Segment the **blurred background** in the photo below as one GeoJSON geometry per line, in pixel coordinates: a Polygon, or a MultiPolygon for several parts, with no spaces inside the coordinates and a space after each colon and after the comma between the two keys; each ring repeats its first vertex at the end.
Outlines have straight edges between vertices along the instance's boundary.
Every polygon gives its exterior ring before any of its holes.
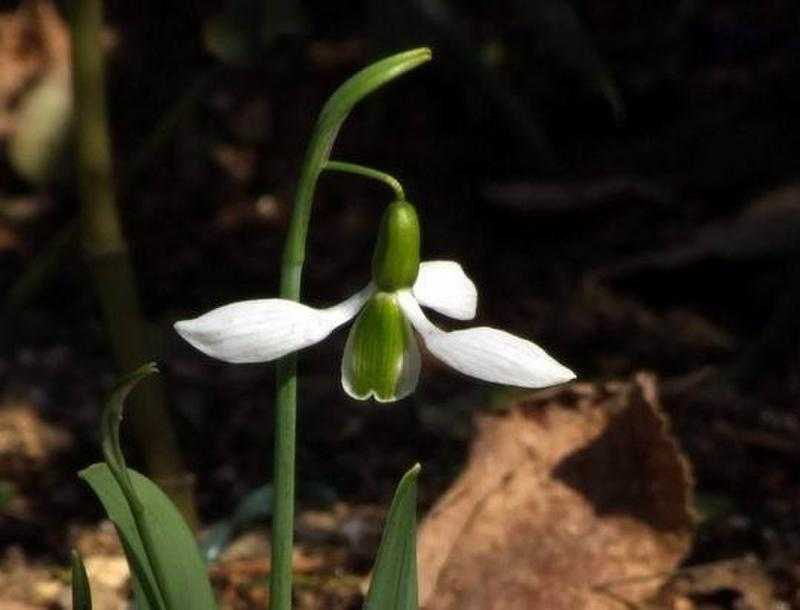
{"type": "MultiPolygon", "coordinates": [[[[116,193],[152,351],[159,363],[182,457],[193,474],[200,522],[224,520],[248,493],[268,481],[271,470],[273,366],[227,366],[195,352],[172,332],[171,323],[232,301],[276,295],[281,251],[302,157],[318,111],[337,85],[371,60],[418,45],[431,46],[435,61],[378,92],[354,111],[338,139],[334,157],[386,170],[400,180],[421,214],[424,259],[458,259],[480,289],[478,322],[531,338],[576,371],[583,382],[604,383],[648,370],[656,375],[664,408],[694,469],[700,522],[688,564],[752,555],[761,562],[782,608],[800,608],[800,314],[800,6],[795,0],[551,0],[480,3],[428,0],[336,3],[286,0],[107,3],[102,37],[116,193]]],[[[76,537],[103,546],[100,508],[74,474],[99,457],[97,424],[103,396],[117,372],[85,258],[70,231],[79,208],[73,150],[70,39],[65,2],[3,2],[0,14],[0,291],[5,309],[0,324],[0,593],[58,574],[76,537]]],[[[351,402],[339,388],[339,361],[346,334],[340,332],[302,356],[298,461],[301,506],[320,522],[344,510],[357,532],[371,531],[400,473],[418,459],[424,466],[421,503],[427,509],[462,470],[473,434],[472,416],[506,395],[496,388],[456,375],[427,357],[417,394],[391,407],[351,402]]],[[[318,183],[303,290],[307,304],[336,303],[367,282],[375,229],[389,195],[382,186],[344,175],[329,175],[318,183]]],[[[312,607],[357,607],[358,591],[342,587],[312,607]]],[[[348,553],[348,571],[364,573],[374,542],[348,553]]],[[[721,594],[697,608],[740,608],[737,596],[721,594]]],[[[61,606],[20,595],[13,609],[61,606]]]]}

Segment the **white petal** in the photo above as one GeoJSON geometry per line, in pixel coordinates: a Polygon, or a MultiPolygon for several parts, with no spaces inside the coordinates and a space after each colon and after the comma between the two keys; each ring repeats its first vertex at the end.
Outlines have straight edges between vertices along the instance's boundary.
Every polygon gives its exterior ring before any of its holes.
{"type": "Polygon", "coordinates": [[[402,369],[400,379],[398,380],[396,400],[400,400],[407,397],[414,392],[418,384],[421,365],[421,358],[417,340],[410,326],[407,326],[408,332],[408,339],[404,353],[402,369]]]}
{"type": "Polygon", "coordinates": [[[450,332],[445,332],[431,324],[408,291],[398,295],[400,306],[423,338],[427,347],[432,354],[453,368],[463,373],[489,382],[531,388],[539,388],[566,382],[575,378],[575,374],[547,354],[543,349],[531,342],[501,330],[485,327],[480,327],[450,332]]]}
{"type": "Polygon", "coordinates": [[[174,325],[176,331],[195,348],[212,357],[231,363],[244,363],[267,362],[321,341],[335,329],[355,316],[375,289],[371,284],[339,305],[326,309],[315,309],[293,301],[281,299],[265,299],[237,302],[213,310],[195,319],[180,321],[174,325]]]}
{"type": "Polygon", "coordinates": [[[371,391],[361,395],[354,389],[351,377],[352,371],[346,364],[352,358],[351,353],[353,348],[352,329],[346,343],[341,365],[341,384],[346,393],[354,399],[363,401],[373,398],[378,402],[387,403],[403,399],[413,393],[417,386],[421,367],[421,357],[417,341],[409,327],[409,337],[405,347],[401,372],[398,382],[395,396],[388,399],[382,399],[371,391]]]}
{"type": "Polygon", "coordinates": [[[347,394],[352,398],[363,401],[368,400],[373,394],[372,390],[361,395],[355,390],[353,380],[353,370],[347,365],[353,357],[355,325],[350,329],[344,350],[340,368],[341,372],[340,378],[342,387],[347,394]]]}
{"type": "Polygon", "coordinates": [[[460,264],[453,261],[430,261],[421,263],[418,276],[413,288],[413,294],[421,305],[432,308],[449,317],[461,320],[467,320],[475,317],[477,305],[477,290],[474,284],[465,274],[460,264]]]}

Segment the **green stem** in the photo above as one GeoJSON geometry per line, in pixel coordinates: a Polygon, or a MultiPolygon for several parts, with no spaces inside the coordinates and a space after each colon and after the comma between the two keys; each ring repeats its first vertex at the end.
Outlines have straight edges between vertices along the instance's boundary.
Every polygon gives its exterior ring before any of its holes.
{"type": "Polygon", "coordinates": [[[324,171],[336,171],[358,175],[373,179],[381,182],[387,185],[394,191],[396,199],[405,201],[405,195],[402,186],[398,180],[389,174],[361,165],[346,162],[334,161],[328,161],[324,166],[324,171]]]}
{"type": "MultiPolygon", "coordinates": [[[[77,240],[80,227],[79,219],[73,219],[61,228],[28,265],[20,277],[12,285],[5,303],[6,311],[10,313],[17,313],[43,290],[49,280],[68,257],[77,240]]],[[[125,194],[140,177],[140,174],[147,168],[158,150],[173,136],[179,123],[204,96],[209,86],[221,72],[221,68],[215,68],[200,77],[162,117],[140,146],[125,169],[118,189],[125,194]]]]}
{"type": "MultiPolygon", "coordinates": [[[[338,131],[356,103],[393,79],[430,60],[431,52],[425,47],[392,56],[369,66],[352,77],[336,90],[321,111],[308,147],[295,198],[295,204],[284,248],[280,292],[282,298],[299,301],[310,212],[317,181],[327,162],[338,131]]],[[[292,593],[292,560],[294,509],[297,365],[296,355],[292,354],[279,360],[277,366],[277,388],[275,412],[274,483],[274,506],[272,534],[270,590],[270,610],[290,610],[292,593]]]]}
{"type": "MultiPolygon", "coordinates": [[[[79,232],[84,252],[91,270],[104,318],[104,323],[119,370],[129,371],[152,359],[147,327],[142,315],[132,264],[122,229],[115,198],[112,159],[106,108],[103,57],[101,40],[103,0],[78,0],[72,3],[71,24],[72,28],[73,76],[75,101],[76,169],[80,199],[79,232]]],[[[148,472],[167,492],[193,527],[197,525],[192,494],[191,479],[185,472],[169,416],[164,391],[160,382],[154,379],[144,382],[131,398],[135,405],[130,414],[131,425],[136,442],[145,460],[148,472]]]]}

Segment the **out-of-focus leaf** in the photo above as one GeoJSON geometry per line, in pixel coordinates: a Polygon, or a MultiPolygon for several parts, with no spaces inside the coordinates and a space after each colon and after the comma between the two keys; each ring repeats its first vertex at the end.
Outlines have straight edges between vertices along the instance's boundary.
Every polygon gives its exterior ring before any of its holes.
{"type": "MultiPolygon", "coordinates": [[[[79,222],[76,217],[60,229],[28,265],[21,276],[15,281],[8,293],[5,304],[7,311],[14,313],[22,311],[29,302],[46,287],[48,282],[58,269],[63,261],[70,259],[69,250],[77,246],[79,230],[79,222]]],[[[220,70],[214,69],[202,75],[185,93],[161,119],[139,148],[128,165],[122,177],[120,189],[124,192],[134,184],[156,155],[157,151],[172,137],[181,121],[195,107],[199,100],[204,99],[210,84],[214,82],[220,70]]]]}
{"type": "Polygon", "coordinates": [[[505,126],[509,131],[526,149],[526,158],[536,169],[551,172],[558,164],[544,127],[530,108],[528,102],[517,95],[491,66],[486,65],[470,39],[464,35],[451,8],[451,4],[442,0],[416,0],[400,3],[390,3],[374,0],[370,4],[371,19],[375,40],[385,49],[425,44],[435,48],[442,58],[447,58],[439,65],[458,83],[469,83],[470,95],[462,96],[464,101],[475,115],[484,115],[490,110],[492,121],[505,126]]]}
{"type": "Polygon", "coordinates": [[[14,486],[10,482],[6,481],[0,480],[0,509],[10,502],[14,495],[14,486]]]}
{"type": "Polygon", "coordinates": [[[363,610],[418,610],[417,554],[416,553],[416,517],[417,483],[420,467],[418,463],[406,473],[399,484],[392,502],[375,564],[370,587],[363,610]]]}
{"type": "Polygon", "coordinates": [[[536,2],[529,2],[522,0],[514,0],[511,5],[523,21],[535,28],[537,44],[545,48],[550,56],[564,69],[574,72],[592,89],[606,100],[616,120],[621,121],[625,115],[625,107],[619,91],[610,71],[571,3],[566,0],[540,0],[536,2]]]}
{"type": "Polygon", "coordinates": [[[242,499],[231,518],[215,524],[204,537],[202,544],[203,555],[208,563],[216,560],[235,534],[255,523],[266,519],[272,514],[273,494],[273,485],[264,485],[253,490],[242,499]]]}
{"type": "Polygon", "coordinates": [[[208,51],[225,63],[236,64],[243,64],[255,59],[264,48],[268,48],[282,37],[297,35],[306,29],[306,23],[300,3],[296,0],[235,0],[227,4],[228,8],[207,21],[204,28],[204,40],[208,51]]]}
{"type": "MultiPolygon", "coordinates": [[[[231,517],[217,523],[210,527],[203,537],[201,543],[202,554],[207,562],[214,562],[238,534],[258,523],[266,521],[272,514],[273,504],[273,488],[270,483],[259,487],[251,491],[240,501],[231,517]]],[[[337,498],[335,490],[325,483],[312,481],[301,484],[298,491],[299,495],[305,500],[330,506],[337,498]]]]}
{"type": "Polygon", "coordinates": [[[604,277],[619,279],[636,274],[685,268],[708,260],[720,260],[730,263],[746,263],[781,258],[795,257],[800,249],[800,183],[790,183],[764,193],[754,199],[734,217],[709,223],[699,228],[694,235],[683,239],[676,245],[635,256],[601,272],[604,277]]]}
{"type": "Polygon", "coordinates": [[[72,600],[73,610],[92,610],[91,592],[85,567],[79,554],[74,550],[71,557],[72,575],[72,600]]]}
{"type": "Polygon", "coordinates": [[[45,77],[26,93],[20,102],[20,109],[17,119],[17,128],[10,139],[8,153],[10,163],[18,173],[33,183],[39,185],[46,184],[56,176],[73,119],[73,98],[68,77],[60,71],[45,77]]]}
{"type": "Polygon", "coordinates": [[[521,608],[528,610],[619,610],[624,607],[645,607],[690,549],[695,522],[690,468],[673,435],[659,403],[655,378],[641,373],[630,382],[578,383],[562,388],[519,395],[504,413],[483,414],[478,421],[478,430],[466,470],[431,511],[420,529],[420,601],[425,610],[452,610],[472,607],[490,610],[521,608]]]}
{"type": "Polygon", "coordinates": [[[106,463],[93,465],[79,474],[90,486],[103,504],[110,518],[115,524],[135,577],[138,599],[144,599],[152,610],[177,610],[185,608],[196,610],[216,610],[216,605],[202,558],[191,531],[173,504],[157,486],[144,476],[126,467],[119,441],[119,430],[125,398],[140,380],[156,371],[154,364],[147,364],[122,380],[110,395],[101,421],[102,445],[106,463]]]}

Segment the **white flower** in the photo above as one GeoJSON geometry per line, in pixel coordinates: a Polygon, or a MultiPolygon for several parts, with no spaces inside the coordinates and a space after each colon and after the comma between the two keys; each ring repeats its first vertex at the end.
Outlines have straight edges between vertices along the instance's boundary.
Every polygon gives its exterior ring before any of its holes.
{"type": "MultiPolygon", "coordinates": [[[[531,388],[539,388],[569,381],[575,377],[572,371],[560,364],[534,343],[495,328],[479,327],[447,332],[440,329],[425,316],[419,305],[429,307],[454,319],[469,320],[475,316],[478,291],[457,262],[434,261],[421,264],[416,282],[411,290],[405,289],[392,293],[379,293],[373,283],[341,303],[328,309],[317,309],[292,301],[280,299],[249,300],[223,306],[195,319],[176,322],[175,330],[195,348],[212,357],[231,363],[267,362],[322,341],[334,330],[355,317],[375,294],[380,294],[394,301],[433,355],[464,374],[495,383],[531,388]]],[[[420,354],[413,335],[405,342],[399,379],[393,395],[377,395],[374,389],[360,393],[354,389],[352,366],[355,332],[350,332],[342,363],[342,386],[351,397],[364,400],[373,396],[383,403],[407,397],[415,388],[419,378],[420,354]]],[[[376,337],[376,347],[379,351],[381,338],[376,337]]]]}
{"type": "Polygon", "coordinates": [[[529,388],[547,387],[574,379],[575,375],[532,342],[494,328],[478,327],[448,332],[439,328],[426,317],[420,306],[428,307],[452,318],[465,321],[474,318],[477,305],[477,289],[458,263],[450,261],[419,262],[419,230],[413,205],[395,201],[384,216],[373,262],[373,282],[344,302],[326,309],[316,309],[293,301],[281,299],[249,300],[226,305],[194,319],[177,322],[174,329],[190,344],[207,355],[230,363],[251,363],[271,361],[321,341],[337,328],[357,316],[347,341],[341,367],[341,384],[351,397],[361,400],[373,398],[380,402],[391,402],[408,396],[417,386],[420,368],[420,355],[413,328],[433,355],[460,372],[489,382],[529,388]]]}

